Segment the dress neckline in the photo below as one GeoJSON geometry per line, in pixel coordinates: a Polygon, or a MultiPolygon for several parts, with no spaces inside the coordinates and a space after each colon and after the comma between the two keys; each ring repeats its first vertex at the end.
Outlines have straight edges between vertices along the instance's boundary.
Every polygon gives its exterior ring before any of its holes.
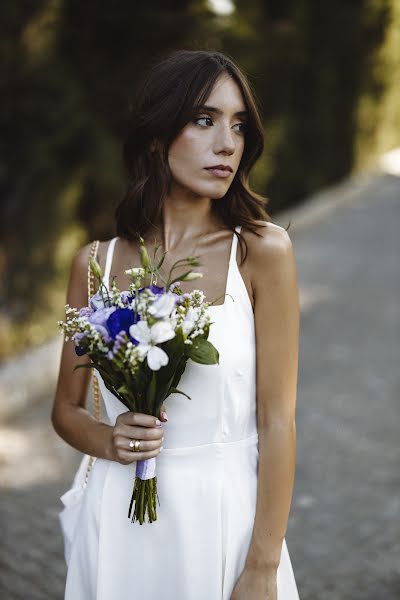
{"type": "MultiPolygon", "coordinates": [[[[232,263],[236,262],[236,258],[238,238],[235,232],[240,233],[241,229],[241,225],[238,225],[233,232],[231,242],[229,259],[225,286],[225,290],[223,295],[225,299],[222,304],[210,304],[208,308],[213,310],[216,309],[221,309],[226,306],[227,300],[226,296],[230,293],[231,286],[230,286],[232,271],[232,263]]],[[[108,290],[110,290],[110,275],[114,251],[116,242],[119,236],[115,236],[110,242],[107,249],[105,269],[102,281],[108,290]]]]}
{"type": "Polygon", "coordinates": [[[237,236],[235,232],[240,233],[241,227],[240,225],[236,226],[232,236],[230,254],[229,258],[227,274],[226,279],[225,290],[223,295],[224,297],[224,302],[221,304],[215,304],[217,305],[210,304],[207,309],[214,309],[219,308],[221,309],[225,307],[227,302],[227,296],[230,292],[231,288],[230,282],[231,284],[232,265],[236,260],[237,244],[238,240],[237,236]]]}

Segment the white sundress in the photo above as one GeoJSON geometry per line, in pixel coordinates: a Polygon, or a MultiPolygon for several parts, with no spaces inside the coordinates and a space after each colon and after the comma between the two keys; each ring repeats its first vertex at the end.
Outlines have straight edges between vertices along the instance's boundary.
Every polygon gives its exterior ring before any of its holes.
{"type": "MultiPolygon", "coordinates": [[[[179,385],[192,399],[176,394],[169,396],[165,402],[169,421],[164,424],[164,449],[157,457],[156,471],[159,502],[157,506],[157,522],[141,524],[129,521],[128,510],[137,463],[126,465],[99,458],[94,463],[85,492],[69,563],[64,600],[230,600],[233,589],[244,567],[251,539],[256,509],[258,469],[258,436],[256,416],[256,346],[253,308],[237,264],[237,236],[233,234],[226,286],[225,304],[211,307],[212,323],[209,338],[219,351],[220,361],[218,365],[200,365],[189,360],[179,385]]],[[[289,554],[284,539],[278,573],[278,600],[298,600],[298,594],[289,554]]],[[[105,386],[98,375],[102,395],[109,423],[114,424],[117,416],[127,409],[105,386]]],[[[117,238],[112,238],[107,251],[104,283],[108,287],[114,247],[117,238]]]]}

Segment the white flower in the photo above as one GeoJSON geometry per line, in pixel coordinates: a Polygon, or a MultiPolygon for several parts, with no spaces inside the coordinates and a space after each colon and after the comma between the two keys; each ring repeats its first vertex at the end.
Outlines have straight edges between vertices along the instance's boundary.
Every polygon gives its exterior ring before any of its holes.
{"type": "Polygon", "coordinates": [[[184,319],[181,324],[183,334],[186,335],[191,332],[194,328],[197,320],[198,318],[198,310],[197,310],[190,306],[184,319]]]}
{"type": "Polygon", "coordinates": [[[159,296],[151,305],[148,310],[149,313],[157,318],[162,319],[171,315],[171,313],[175,306],[176,298],[174,294],[170,293],[166,293],[159,296]]]}
{"type": "Polygon", "coordinates": [[[169,322],[164,321],[160,321],[149,327],[147,322],[143,320],[129,327],[129,334],[139,342],[138,350],[143,358],[147,357],[148,366],[151,370],[156,371],[168,364],[168,356],[165,351],[155,345],[164,342],[175,337],[175,332],[169,322]]]}

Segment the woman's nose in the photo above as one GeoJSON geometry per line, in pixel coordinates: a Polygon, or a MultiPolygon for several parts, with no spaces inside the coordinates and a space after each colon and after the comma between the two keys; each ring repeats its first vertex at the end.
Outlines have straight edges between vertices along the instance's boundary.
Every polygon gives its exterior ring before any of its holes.
{"type": "Polygon", "coordinates": [[[235,150],[235,144],[234,133],[229,126],[221,127],[220,131],[216,132],[215,147],[215,151],[218,153],[224,150],[228,154],[232,154],[235,150]]]}

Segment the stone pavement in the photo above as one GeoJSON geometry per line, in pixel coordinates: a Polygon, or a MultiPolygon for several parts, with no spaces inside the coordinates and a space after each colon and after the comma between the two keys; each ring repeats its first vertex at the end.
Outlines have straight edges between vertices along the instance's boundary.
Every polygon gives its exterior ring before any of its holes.
{"type": "Polygon", "coordinates": [[[50,414],[52,398],[48,398],[0,428],[0,600],[62,600],[65,576],[65,569],[57,513],[60,508],[59,498],[69,486],[79,460],[79,453],[65,444],[55,433],[50,424],[50,414]]]}
{"type": "MultiPolygon", "coordinates": [[[[398,344],[400,340],[399,269],[400,178],[375,175],[345,202],[341,201],[321,219],[297,230],[295,220],[291,234],[297,258],[302,310],[297,419],[298,457],[292,509],[286,538],[298,585],[301,600],[394,600],[400,598],[400,518],[399,471],[400,447],[398,442],[399,392],[398,344]]],[[[0,600],[62,600],[65,572],[57,515],[60,495],[68,488],[79,458],[78,453],[64,444],[52,430],[49,419],[52,397],[46,399],[0,426],[0,600]]]]}
{"type": "Polygon", "coordinates": [[[400,404],[399,350],[400,334],[400,178],[382,175],[374,178],[346,205],[342,205],[322,221],[293,235],[301,286],[302,308],[297,423],[298,447],[296,481],[287,540],[298,584],[301,600],[394,600],[400,598],[400,447],[399,442],[400,404]]]}

